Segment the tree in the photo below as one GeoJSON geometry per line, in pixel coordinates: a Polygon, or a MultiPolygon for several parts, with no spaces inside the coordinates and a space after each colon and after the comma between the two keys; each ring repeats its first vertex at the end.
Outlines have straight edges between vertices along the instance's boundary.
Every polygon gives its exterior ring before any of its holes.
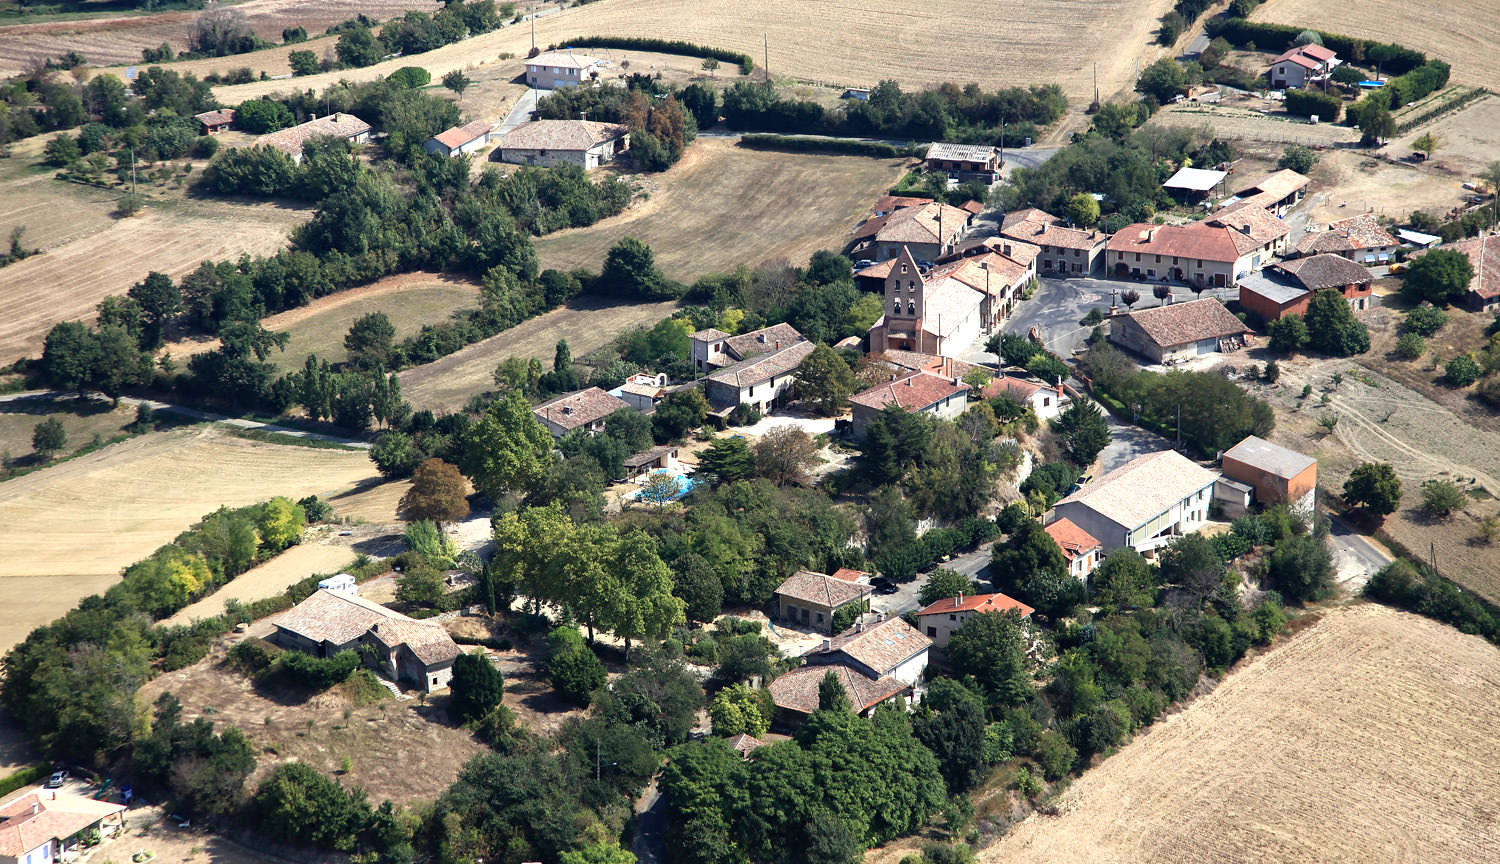
{"type": "Polygon", "coordinates": [[[553,439],[533,414],[523,394],[513,390],[491,404],[483,417],[464,433],[459,467],[479,491],[496,500],[507,491],[526,491],[535,487],[545,475],[550,461],[553,439]]]}
{"type": "Polygon", "coordinates": [[[1370,463],[1366,462],[1356,467],[1344,484],[1342,497],[1347,505],[1363,507],[1367,513],[1378,518],[1394,512],[1398,509],[1401,498],[1401,483],[1390,463],[1370,463]]]}
{"type": "Polygon", "coordinates": [[[660,508],[678,498],[683,492],[682,482],[675,476],[665,472],[653,472],[641,483],[641,487],[637,494],[637,500],[654,505],[660,508]]]}
{"type": "Polygon", "coordinates": [[[1207,599],[1215,595],[1222,583],[1225,566],[1216,547],[1208,538],[1196,533],[1178,536],[1162,551],[1159,557],[1161,580],[1170,590],[1169,599],[1178,607],[1196,609],[1207,599]]]}
{"type": "Polygon", "coordinates": [[[285,104],[267,99],[253,99],[241,102],[236,109],[234,121],[241,129],[252,134],[262,135],[295,125],[295,118],[285,104]]]}
{"type": "Polygon", "coordinates": [[[1358,127],[1361,131],[1363,141],[1379,144],[1392,137],[1396,134],[1396,124],[1386,104],[1382,101],[1375,101],[1362,111],[1359,118],[1358,127]]]}
{"type": "Polygon", "coordinates": [[[182,294],[176,283],[166,274],[153,271],[127,291],[127,296],[136,301],[142,310],[144,330],[141,341],[141,347],[150,350],[160,346],[165,328],[182,310],[182,294]]]}
{"type": "Polygon", "coordinates": [[[392,431],[381,435],[376,441],[370,452],[371,456],[382,476],[389,478],[400,478],[410,476],[427,457],[409,434],[392,431]]]}
{"type": "Polygon", "coordinates": [[[698,463],[693,475],[707,477],[715,482],[722,483],[746,479],[754,475],[755,467],[755,459],[743,437],[717,438],[707,448],[699,452],[698,463]]]}
{"type": "Polygon", "coordinates": [[[470,510],[466,497],[466,481],[459,469],[439,458],[429,458],[420,464],[414,472],[412,485],[403,496],[397,508],[407,522],[432,521],[440,530],[444,522],[456,521],[467,516],[470,510]]]}
{"type": "Polygon", "coordinates": [[[1464,299],[1475,272],[1467,255],[1452,249],[1435,249],[1416,258],[1410,265],[1404,277],[1403,290],[1418,300],[1424,300],[1436,306],[1445,306],[1464,299]]]}
{"type": "Polygon", "coordinates": [[[1492,226],[1500,224],[1500,159],[1488,164],[1480,174],[1481,179],[1485,181],[1492,195],[1491,202],[1492,226]]]}
{"type": "Polygon", "coordinates": [[[776,485],[805,484],[809,479],[809,471],[819,460],[817,454],[818,448],[812,438],[798,426],[788,424],[772,428],[757,440],[753,449],[757,475],[766,478],[776,485]]]}
{"type": "Polygon", "coordinates": [[[665,278],[657,268],[651,248],[640,240],[627,236],[614,244],[607,253],[606,259],[596,284],[599,291],[610,295],[634,299],[663,299],[672,295],[667,287],[665,278]]]}
{"type": "Polygon", "coordinates": [[[637,858],[634,853],[621,847],[616,843],[591,843],[578,849],[563,851],[558,859],[563,864],[637,864],[637,858]]]}
{"type": "Polygon", "coordinates": [[[62,389],[75,391],[81,396],[89,383],[94,365],[96,342],[86,326],[78,322],[63,322],[53,326],[45,338],[41,366],[44,379],[52,386],[62,389]]]}
{"type": "Polygon", "coordinates": [[[980,591],[978,584],[962,573],[946,568],[940,568],[930,575],[918,591],[918,604],[925,607],[944,599],[965,596],[976,596],[980,591]]]}
{"type": "Polygon", "coordinates": [[[1034,520],[1025,520],[1004,544],[995,546],[990,569],[996,588],[1030,604],[1043,614],[1052,617],[1064,615],[1085,598],[1082,584],[1067,572],[1067,562],[1057,542],[1034,520]]]}
{"type": "Polygon", "coordinates": [[[1326,539],[1318,534],[1302,534],[1293,536],[1278,544],[1268,558],[1268,573],[1277,590],[1287,599],[1300,602],[1319,600],[1325,596],[1332,582],[1334,567],[1326,539]]]}
{"type": "Polygon", "coordinates": [[[917,538],[911,507],[896,485],[884,485],[871,494],[865,513],[866,533],[870,558],[877,561],[888,555],[898,553],[915,545],[917,538]]]}
{"type": "Polygon", "coordinates": [[[962,794],[975,787],[988,772],[989,765],[986,759],[976,757],[984,751],[986,730],[984,702],[980,697],[952,679],[936,679],[930,685],[923,706],[937,712],[915,718],[912,725],[917,739],[935,755],[950,795],[962,794]]]}
{"type": "Polygon", "coordinates": [[[1278,161],[1278,169],[1289,170],[1302,174],[1308,174],[1319,160],[1318,154],[1312,148],[1299,144],[1292,144],[1285,148],[1282,155],[1278,161]]]}
{"type": "Polygon", "coordinates": [[[77,141],[73,136],[58,134],[48,141],[43,150],[44,162],[54,167],[65,167],[80,159],[82,155],[78,146],[77,141]]]}
{"type": "Polygon", "coordinates": [[[706,558],[694,552],[689,552],[673,560],[673,593],[685,602],[684,612],[689,621],[707,623],[716,620],[722,612],[723,596],[723,586],[721,578],[706,558]]]}
{"type": "Polygon", "coordinates": [[[657,406],[657,410],[652,419],[653,436],[658,443],[664,444],[680,438],[690,430],[702,425],[709,407],[701,389],[694,388],[669,393],[657,406]]]}
{"type": "Polygon", "coordinates": [[[1434,518],[1447,519],[1454,510],[1461,510],[1467,503],[1468,497],[1464,490],[1452,481],[1440,479],[1427,480],[1422,484],[1423,510],[1434,518]]]}
{"type": "Polygon", "coordinates": [[[1356,319],[1348,303],[1340,291],[1333,289],[1323,289],[1314,293],[1308,305],[1305,320],[1311,346],[1324,354],[1347,357],[1369,351],[1369,337],[1366,325],[1356,319]]]}
{"type": "Polygon", "coordinates": [[[1106,615],[1119,611],[1153,607],[1158,577],[1156,568],[1131,547],[1127,546],[1111,551],[1089,576],[1090,596],[1106,615]]]}
{"type": "Polygon", "coordinates": [[[759,738],[769,730],[770,718],[765,702],[756,691],[743,684],[735,684],[720,691],[710,705],[709,712],[715,735],[723,737],[744,734],[759,738]]]}
{"type": "Polygon", "coordinates": [[[1321,34],[1313,30],[1308,29],[1300,32],[1293,42],[1294,46],[1316,45],[1321,46],[1323,45],[1321,34]]]}
{"type": "Polygon", "coordinates": [[[1402,359],[1413,360],[1420,358],[1427,350],[1427,344],[1421,336],[1413,332],[1408,332],[1399,336],[1395,345],[1395,351],[1402,359]]]}
{"type": "Polygon", "coordinates": [[[588,706],[592,694],[604,684],[607,678],[605,667],[585,644],[575,628],[565,626],[556,628],[547,640],[552,653],[547,665],[548,676],[553,685],[564,698],[580,706],[588,706]]]}
{"type": "Polygon", "coordinates": [[[419,89],[426,86],[431,80],[431,75],[425,68],[414,66],[408,66],[398,69],[387,76],[387,80],[398,86],[408,89],[419,89]]]}
{"type": "Polygon", "coordinates": [[[1481,372],[1480,368],[1469,354],[1459,354],[1449,360],[1444,366],[1445,373],[1444,378],[1450,386],[1461,388],[1469,386],[1479,379],[1481,372]]]}
{"type": "Polygon", "coordinates": [[[802,361],[797,373],[797,387],[803,400],[812,403],[823,415],[834,415],[843,410],[850,395],[854,394],[858,384],[849,366],[837,352],[827,346],[819,345],[802,361]]]}
{"type": "Polygon", "coordinates": [[[1172,58],[1161,58],[1145,68],[1138,79],[1135,86],[1136,91],[1153,98],[1159,103],[1166,103],[1181,92],[1187,82],[1183,67],[1172,58]]]}
{"type": "Polygon", "coordinates": [[[343,32],[334,48],[337,56],[342,65],[359,68],[370,66],[380,61],[383,51],[382,47],[367,27],[357,27],[343,32]]]}
{"type": "Polygon", "coordinates": [[[320,65],[316,53],[311,50],[298,50],[288,53],[288,63],[295,76],[306,76],[316,74],[320,71],[320,65]]]}
{"type": "Polygon", "coordinates": [[[1087,227],[1096,223],[1100,215],[1100,209],[1099,202],[1090,194],[1080,191],[1069,198],[1063,212],[1065,216],[1078,226],[1087,227]]]}
{"type": "Polygon", "coordinates": [[[443,86],[453,92],[461,98],[463,93],[472,83],[471,79],[464,75],[463,70],[454,69],[444,75],[442,79],[443,86]]]}
{"type": "Polygon", "coordinates": [[[1088,399],[1078,399],[1069,408],[1050,423],[1053,431],[1061,437],[1064,455],[1077,466],[1084,467],[1091,465],[1112,439],[1108,424],[1098,404],[1088,399]]]}
{"type": "Polygon", "coordinates": [[[959,676],[972,675],[998,704],[1013,706],[1023,704],[1032,694],[1032,685],[1026,658],[1026,642],[1023,623],[1018,610],[1011,610],[1003,613],[987,612],[974,616],[962,627],[953,633],[946,649],[947,658],[955,674],[959,676]]]}
{"type": "Polygon", "coordinates": [[[1412,144],[1413,150],[1423,153],[1425,157],[1430,159],[1431,155],[1441,145],[1441,138],[1429,132],[1427,132],[1415,139],[1412,144]]]}
{"type": "Polygon", "coordinates": [[[1422,337],[1432,336],[1449,322],[1449,317],[1445,312],[1433,306],[1424,304],[1412,309],[1401,322],[1400,329],[1402,333],[1412,333],[1422,337]]]}
{"type": "Polygon", "coordinates": [[[63,449],[66,444],[67,436],[63,425],[57,417],[50,417],[34,425],[32,437],[32,448],[43,459],[49,461],[55,453],[63,449]]]}
{"type": "Polygon", "coordinates": [[[716,77],[714,74],[719,66],[719,60],[710,57],[703,60],[701,64],[702,69],[710,73],[711,77],[716,77]]]}
{"type": "Polygon", "coordinates": [[[344,339],[344,345],[349,354],[350,361],[354,366],[364,369],[389,368],[395,365],[393,359],[395,352],[395,328],[385,312],[376,311],[359,317],[352,325],[344,339]]]}
{"type": "Polygon", "coordinates": [[[1270,322],[1268,326],[1269,345],[1273,351],[1284,353],[1292,353],[1307,344],[1310,338],[1305,320],[1300,314],[1292,313],[1270,322]]]}
{"type": "Polygon", "coordinates": [[[477,723],[501,703],[504,690],[504,681],[501,673],[481,650],[470,653],[464,653],[455,658],[450,686],[452,693],[450,707],[455,719],[461,724],[477,723]]]}
{"type": "Polygon", "coordinates": [[[820,681],[818,695],[818,710],[845,713],[853,711],[853,705],[843,685],[834,669],[830,668],[820,681]]]}
{"type": "Polygon", "coordinates": [[[1134,289],[1128,289],[1120,294],[1121,302],[1125,303],[1128,309],[1133,308],[1134,303],[1138,302],[1141,298],[1140,293],[1134,289]]]}
{"type": "Polygon", "coordinates": [[[256,792],[253,812],[260,830],[273,840],[294,845],[353,852],[358,836],[369,820],[371,809],[362,790],[346,791],[341,785],[303,762],[287,762],[277,766],[256,792]]]}

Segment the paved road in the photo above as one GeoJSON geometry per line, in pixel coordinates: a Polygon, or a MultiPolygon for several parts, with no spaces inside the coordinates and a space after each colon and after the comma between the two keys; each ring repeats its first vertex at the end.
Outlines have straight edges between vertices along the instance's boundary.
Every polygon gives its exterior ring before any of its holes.
{"type": "MultiPolygon", "coordinates": [[[[886,612],[888,616],[895,617],[920,608],[917,594],[931,572],[920,574],[911,582],[899,586],[897,593],[889,595],[874,594],[870,604],[873,610],[886,612]]],[[[958,555],[938,566],[958,571],[980,581],[988,591],[988,568],[991,558],[990,546],[983,546],[975,551],[958,555]]]]}
{"type": "Polygon", "coordinates": [[[505,134],[531,119],[531,112],[535,110],[538,97],[538,91],[534,89],[528,89],[522,95],[509,113],[499,129],[497,134],[505,134]]]}
{"type": "Polygon", "coordinates": [[[1106,411],[1105,417],[1110,429],[1111,441],[1101,453],[1098,460],[1096,477],[1123,465],[1136,457],[1172,448],[1171,441],[1153,432],[1123,421],[1106,411]]]}
{"type": "Polygon", "coordinates": [[[1360,533],[1339,517],[1330,515],[1330,535],[1335,545],[1335,563],[1339,581],[1353,590],[1357,590],[1363,586],[1370,576],[1394,560],[1379,543],[1360,533]]]}
{"type": "MultiPolygon", "coordinates": [[[[155,411],[168,411],[201,421],[222,423],[240,428],[261,430],[309,440],[327,441],[361,449],[372,449],[371,442],[297,429],[265,422],[236,418],[154,400],[123,396],[119,400],[122,404],[133,405],[147,404],[155,411]]],[[[32,391],[0,396],[0,402],[62,400],[77,399],[75,392],[68,391],[32,391]]],[[[89,394],[85,398],[92,401],[107,402],[108,398],[98,394],[89,394]]]]}

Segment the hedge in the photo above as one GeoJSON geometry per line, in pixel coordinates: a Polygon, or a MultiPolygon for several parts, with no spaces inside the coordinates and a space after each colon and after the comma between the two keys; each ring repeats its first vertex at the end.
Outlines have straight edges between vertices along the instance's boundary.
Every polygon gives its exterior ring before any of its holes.
{"type": "Polygon", "coordinates": [[[17,771],[4,778],[0,778],[0,798],[3,798],[16,790],[33,783],[45,776],[49,773],[49,766],[45,764],[37,764],[17,771]]]}
{"type": "Polygon", "coordinates": [[[1390,99],[1390,107],[1394,110],[1419,100],[1433,92],[1445,87],[1449,79],[1450,65],[1442,61],[1434,60],[1405,74],[1388,80],[1385,87],[1376,92],[1388,94],[1390,99]]]}
{"type": "Polygon", "coordinates": [[[1403,120],[1397,127],[1397,136],[1402,135],[1418,127],[1448,113],[1458,110],[1474,100],[1490,95],[1488,91],[1483,88],[1474,88],[1457,98],[1450,99],[1438,105],[1430,107],[1418,115],[1403,120]]]}
{"type": "Polygon", "coordinates": [[[916,147],[898,147],[887,143],[833,138],[815,138],[769,134],[746,134],[739,139],[741,146],[756,149],[802,152],[815,152],[890,158],[917,156],[923,155],[921,149],[916,147]]]}
{"type": "Polygon", "coordinates": [[[570,47],[584,47],[611,48],[648,51],[659,53],[711,58],[738,65],[745,75],[753,68],[753,59],[749,54],[682,41],[643,37],[617,37],[597,36],[592,37],[578,37],[564,44],[570,47]]]}
{"type": "Polygon", "coordinates": [[[1285,108],[1288,113],[1301,116],[1317,115],[1321,122],[1331,123],[1339,119],[1343,103],[1339,97],[1317,91],[1297,89],[1285,90],[1285,108]]]}
{"type": "MultiPolygon", "coordinates": [[[[1324,46],[1336,52],[1346,63],[1363,56],[1362,65],[1379,66],[1382,74],[1401,75],[1427,64],[1426,54],[1392,43],[1383,43],[1316,30],[1319,34],[1324,46]]],[[[1221,36],[1237,47],[1253,42],[1258,50],[1281,52],[1292,47],[1297,37],[1307,28],[1261,22],[1254,22],[1241,18],[1230,18],[1220,21],[1210,21],[1207,29],[1210,36],[1221,36]]]]}

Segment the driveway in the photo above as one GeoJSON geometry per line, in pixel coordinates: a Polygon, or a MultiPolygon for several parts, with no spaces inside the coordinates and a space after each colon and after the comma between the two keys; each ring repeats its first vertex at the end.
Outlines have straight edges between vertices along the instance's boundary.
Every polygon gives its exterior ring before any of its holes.
{"type": "Polygon", "coordinates": [[[1380,544],[1361,534],[1341,518],[1330,514],[1330,535],[1335,547],[1334,561],[1336,570],[1336,581],[1355,592],[1359,591],[1371,576],[1393,560],[1380,544]]]}
{"type": "Polygon", "coordinates": [[[799,428],[812,437],[822,434],[833,435],[836,418],[816,416],[791,409],[764,416],[758,423],[748,426],[729,426],[728,430],[730,434],[738,434],[758,439],[774,428],[789,425],[799,428]]]}
{"type": "Polygon", "coordinates": [[[1172,441],[1146,429],[1126,423],[1105,410],[1105,416],[1111,435],[1111,442],[1100,454],[1096,470],[1097,476],[1120,467],[1136,457],[1172,448],[1172,441]]]}
{"type": "MultiPolygon", "coordinates": [[[[931,574],[931,570],[919,574],[912,582],[899,585],[899,591],[890,595],[872,594],[871,603],[872,610],[885,612],[888,617],[896,617],[922,607],[916,596],[931,574]]],[[[940,567],[957,571],[979,581],[987,590],[989,579],[988,569],[992,554],[990,546],[986,544],[974,551],[957,555],[947,562],[940,562],[934,570],[940,567]]]]}
{"type": "Polygon", "coordinates": [[[497,133],[502,135],[511,131],[520,125],[531,120],[531,114],[536,108],[538,93],[537,89],[529,88],[522,94],[505,119],[497,133]]]}

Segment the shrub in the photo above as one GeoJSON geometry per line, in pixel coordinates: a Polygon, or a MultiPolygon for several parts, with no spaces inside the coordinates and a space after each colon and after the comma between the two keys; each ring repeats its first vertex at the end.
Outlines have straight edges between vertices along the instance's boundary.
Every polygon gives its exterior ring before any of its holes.
{"type": "Polygon", "coordinates": [[[1056,730],[1048,730],[1038,736],[1036,746],[1036,757],[1047,780],[1054,781],[1060,779],[1070,770],[1077,755],[1076,749],[1056,730]]]}
{"type": "Polygon", "coordinates": [[[1444,326],[1449,320],[1449,316],[1441,310],[1433,306],[1423,305],[1412,309],[1406,316],[1401,325],[1401,332],[1406,333],[1412,333],[1422,337],[1430,337],[1444,326]]]}
{"type": "Polygon", "coordinates": [[[1316,152],[1309,147],[1299,144],[1292,144],[1287,147],[1278,161],[1278,168],[1290,170],[1306,175],[1317,163],[1319,158],[1316,152]]]}
{"type": "Polygon", "coordinates": [[[1433,479],[1422,483],[1423,510],[1435,518],[1447,518],[1455,510],[1463,509],[1469,498],[1464,490],[1450,480],[1433,479]]]}
{"type": "Polygon", "coordinates": [[[1426,342],[1421,336],[1413,332],[1409,332],[1401,335],[1397,340],[1395,346],[1395,353],[1403,359],[1414,360],[1422,356],[1427,350],[1426,342]]]}
{"type": "Polygon", "coordinates": [[[1445,365],[1445,379],[1449,385],[1460,388],[1469,386],[1477,381],[1481,370],[1469,354],[1462,354],[1450,359],[1445,365]]]}
{"type": "Polygon", "coordinates": [[[1317,91],[1298,89],[1290,89],[1285,92],[1285,108],[1288,113],[1301,116],[1318,116],[1320,122],[1334,122],[1341,116],[1343,102],[1339,97],[1317,91]]]}

